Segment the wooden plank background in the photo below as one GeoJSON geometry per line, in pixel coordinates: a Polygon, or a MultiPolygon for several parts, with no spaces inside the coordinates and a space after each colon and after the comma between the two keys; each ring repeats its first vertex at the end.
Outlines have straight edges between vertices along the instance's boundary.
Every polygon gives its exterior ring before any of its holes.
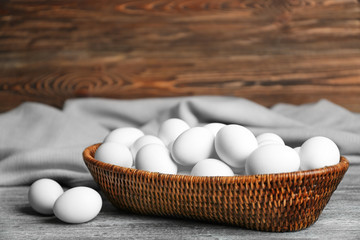
{"type": "Polygon", "coordinates": [[[280,102],[299,104],[326,98],[351,110],[360,112],[360,2],[355,0],[271,0],[267,1],[245,0],[116,0],[99,1],[95,0],[27,0],[6,0],[0,2],[0,112],[8,110],[25,101],[38,101],[61,107],[65,99],[76,97],[106,97],[128,99],[148,97],[160,97],[190,95],[230,95],[244,97],[267,106],[280,102]]]}

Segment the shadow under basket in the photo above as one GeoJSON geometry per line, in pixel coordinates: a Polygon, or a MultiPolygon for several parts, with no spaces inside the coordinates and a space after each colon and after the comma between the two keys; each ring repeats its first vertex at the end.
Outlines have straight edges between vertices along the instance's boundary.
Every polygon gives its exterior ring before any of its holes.
{"type": "Polygon", "coordinates": [[[101,162],[94,158],[95,152],[100,144],[95,144],[85,149],[83,153],[84,160],[94,179],[98,183],[108,200],[117,208],[141,214],[184,218],[231,225],[249,229],[274,232],[295,231],[306,228],[316,221],[349,167],[349,161],[343,156],[337,165],[314,170],[293,172],[289,173],[226,177],[200,177],[181,175],[162,174],[118,166],[101,162]]]}

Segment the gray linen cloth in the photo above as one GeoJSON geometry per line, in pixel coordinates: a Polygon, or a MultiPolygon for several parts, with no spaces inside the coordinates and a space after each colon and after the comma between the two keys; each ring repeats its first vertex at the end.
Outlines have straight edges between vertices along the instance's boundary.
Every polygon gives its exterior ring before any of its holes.
{"type": "Polygon", "coordinates": [[[116,128],[128,126],[138,127],[148,134],[156,134],[160,124],[168,118],[175,117],[183,119],[191,126],[195,126],[212,122],[221,122],[227,124],[239,124],[248,128],[256,135],[265,132],[272,132],[281,136],[287,145],[294,147],[299,146],[307,139],[313,136],[326,136],[333,140],[339,147],[341,154],[349,158],[351,164],[360,164],[360,114],[349,111],[327,100],[321,100],[317,102],[303,105],[277,104],[270,108],[265,107],[243,98],[220,96],[196,96],[192,97],[157,98],[130,100],[117,100],[96,98],[76,99],[67,100],[62,110],[41,103],[27,102],[10,111],[0,114],[0,186],[28,185],[40,178],[52,178],[62,184],[70,187],[79,185],[96,186],[82,159],[82,152],[87,146],[101,142],[110,131],[116,128]]]}

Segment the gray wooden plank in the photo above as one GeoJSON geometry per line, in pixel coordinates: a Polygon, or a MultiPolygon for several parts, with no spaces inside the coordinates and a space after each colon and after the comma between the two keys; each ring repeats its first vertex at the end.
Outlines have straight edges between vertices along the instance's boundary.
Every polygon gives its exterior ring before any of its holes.
{"type": "Polygon", "coordinates": [[[63,239],[67,238],[72,239],[97,238],[106,239],[230,239],[237,239],[241,238],[250,239],[360,239],[360,164],[352,164],[340,185],[333,195],[330,201],[315,224],[304,230],[284,233],[274,233],[254,231],[234,227],[180,219],[137,215],[117,210],[105,198],[102,210],[96,218],[88,223],[73,225],[62,223],[53,216],[42,216],[35,213],[28,204],[27,197],[28,186],[14,187],[0,187],[0,239],[63,239]]]}

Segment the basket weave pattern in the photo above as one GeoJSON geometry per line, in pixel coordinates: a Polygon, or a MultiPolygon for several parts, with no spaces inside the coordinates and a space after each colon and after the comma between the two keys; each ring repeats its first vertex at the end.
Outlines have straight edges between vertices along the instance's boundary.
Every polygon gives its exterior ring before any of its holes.
{"type": "Polygon", "coordinates": [[[84,149],[83,156],[84,160],[94,179],[99,185],[109,201],[117,208],[124,210],[142,214],[177,217],[234,225],[248,229],[279,232],[286,231],[294,231],[306,228],[316,221],[348,169],[349,163],[347,159],[342,156],[340,163],[334,166],[313,170],[288,173],[245,176],[223,177],[196,177],[192,176],[163,174],[116,166],[98,161],[94,158],[95,152],[100,144],[96,144],[84,149]]]}

